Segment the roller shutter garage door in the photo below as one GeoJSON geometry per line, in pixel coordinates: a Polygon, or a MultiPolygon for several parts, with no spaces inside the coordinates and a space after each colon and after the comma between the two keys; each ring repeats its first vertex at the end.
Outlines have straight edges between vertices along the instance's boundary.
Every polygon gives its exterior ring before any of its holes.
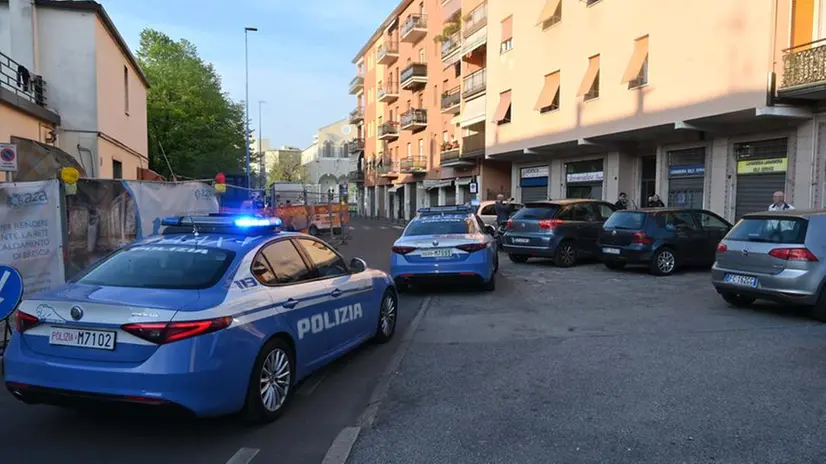
{"type": "Polygon", "coordinates": [[[787,157],[788,139],[784,138],[773,139],[735,144],[734,148],[737,161],[737,180],[735,206],[735,218],[739,220],[745,214],[767,210],[772,201],[772,194],[776,191],[785,191],[786,173],[789,161],[787,157]]]}
{"type": "Polygon", "coordinates": [[[690,177],[688,178],[669,178],[669,197],[666,205],[670,207],[691,208],[703,208],[704,177],[690,177]]]}
{"type": "Polygon", "coordinates": [[[439,189],[437,186],[436,188],[432,188],[428,191],[429,201],[429,205],[432,206],[438,206],[439,200],[439,189]]]}
{"type": "Polygon", "coordinates": [[[736,219],[740,219],[744,215],[748,213],[763,211],[767,211],[772,201],[772,194],[776,191],[785,191],[785,184],[786,174],[784,173],[765,174],[759,175],[740,175],[737,177],[736,200],[736,219]]]}
{"type": "Polygon", "coordinates": [[[533,186],[529,187],[522,187],[521,191],[522,195],[522,203],[541,201],[544,201],[548,199],[548,190],[547,186],[533,186]]]}

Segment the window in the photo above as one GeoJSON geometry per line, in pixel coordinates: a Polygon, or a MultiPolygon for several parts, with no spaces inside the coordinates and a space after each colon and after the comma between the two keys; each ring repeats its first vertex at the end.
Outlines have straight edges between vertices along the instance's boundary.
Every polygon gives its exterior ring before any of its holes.
{"type": "Polygon", "coordinates": [[[128,116],[130,112],[129,91],[129,76],[128,67],[124,64],[123,70],[124,92],[124,96],[125,114],[128,116]]]}
{"type": "Polygon", "coordinates": [[[583,96],[585,101],[591,100],[599,97],[600,83],[600,55],[596,55],[589,58],[587,70],[578,93],[578,96],[583,96]]]}
{"type": "Polygon", "coordinates": [[[648,35],[635,40],[633,53],[623,76],[622,83],[627,83],[629,89],[637,88],[648,84],[648,35]]]}
{"type": "Polygon", "coordinates": [[[604,221],[610,218],[613,214],[615,210],[610,206],[605,204],[599,203],[595,203],[592,205],[596,211],[597,215],[597,221],[604,221]]]}
{"type": "Polygon", "coordinates": [[[410,159],[412,156],[412,148],[411,143],[407,143],[407,159],[410,159]]]}
{"type": "Polygon", "coordinates": [[[479,214],[484,215],[494,215],[496,214],[495,209],[495,203],[494,203],[484,206],[479,214]]]}
{"type": "Polygon", "coordinates": [[[345,141],[341,143],[340,150],[340,157],[343,158],[348,158],[349,156],[349,142],[345,141]]]}
{"type": "Polygon", "coordinates": [[[541,113],[552,111],[559,109],[560,91],[560,72],[558,71],[545,76],[545,82],[541,93],[534,108],[541,113]]]}
{"type": "Polygon", "coordinates": [[[770,217],[758,218],[747,218],[740,221],[726,236],[726,240],[777,243],[800,245],[804,245],[807,232],[808,224],[807,220],[800,218],[788,218],[778,219],[770,217]]]}
{"type": "Polygon", "coordinates": [[[534,220],[551,219],[554,217],[559,208],[558,205],[537,203],[528,203],[512,217],[515,219],[534,220]]]}
{"type": "Polygon", "coordinates": [[[205,289],[214,286],[221,279],[234,258],[234,253],[220,249],[201,246],[193,247],[178,245],[136,245],[117,252],[90,269],[77,282],[88,285],[154,289],[205,289]]]}
{"type": "Polygon", "coordinates": [[[419,51],[419,63],[426,63],[426,57],[425,50],[424,48],[420,48],[419,51]]]}
{"type": "Polygon", "coordinates": [[[658,225],[670,231],[697,231],[698,229],[693,217],[689,212],[669,212],[667,213],[659,213],[655,215],[655,219],[658,225]]]}
{"type": "Polygon", "coordinates": [[[562,0],[547,0],[539,16],[538,24],[541,24],[543,30],[544,30],[556,24],[561,21],[561,12],[562,0]]]}
{"type": "Polygon", "coordinates": [[[500,54],[508,51],[513,48],[513,33],[512,16],[509,16],[502,21],[501,26],[501,31],[500,54]]]}
{"type": "Polygon", "coordinates": [[[316,267],[319,277],[331,277],[348,274],[349,272],[346,265],[341,257],[321,242],[316,240],[306,239],[298,239],[302,247],[306,252],[310,260],[316,267]]]}
{"type": "Polygon", "coordinates": [[[115,179],[123,179],[122,164],[120,161],[116,160],[112,160],[112,178],[115,179]]]}
{"type": "Polygon", "coordinates": [[[443,143],[445,143],[449,141],[448,131],[443,131],[443,143]]]}
{"type": "Polygon", "coordinates": [[[730,227],[729,225],[719,218],[713,215],[708,213],[701,212],[699,213],[695,213],[695,217],[698,221],[703,229],[707,230],[722,231],[728,231],[730,227]]]}
{"type": "Polygon", "coordinates": [[[466,234],[475,232],[475,228],[472,219],[468,217],[450,216],[446,215],[444,216],[427,216],[415,219],[410,223],[404,232],[404,236],[439,235],[466,234]]]}
{"type": "Polygon", "coordinates": [[[641,212],[635,212],[619,211],[614,214],[606,221],[605,226],[607,228],[611,228],[629,230],[637,230],[642,229],[646,216],[646,214],[641,212]]]}
{"type": "Polygon", "coordinates": [[[493,122],[497,124],[503,124],[511,122],[511,90],[500,93],[500,100],[495,113],[493,122]]]}
{"type": "Polygon", "coordinates": [[[423,139],[419,139],[418,144],[419,142],[419,157],[424,157],[424,141],[423,139]]]}

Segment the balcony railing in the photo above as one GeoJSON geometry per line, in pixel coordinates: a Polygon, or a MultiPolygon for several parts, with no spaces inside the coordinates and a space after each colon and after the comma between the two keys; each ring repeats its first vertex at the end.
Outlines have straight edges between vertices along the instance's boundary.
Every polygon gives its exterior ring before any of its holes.
{"type": "Polygon", "coordinates": [[[446,41],[442,42],[441,49],[441,54],[442,60],[444,60],[452,55],[456,52],[461,48],[461,40],[458,33],[457,33],[447,39],[446,41]]]}
{"type": "Polygon", "coordinates": [[[350,94],[356,94],[363,90],[364,84],[364,78],[362,75],[358,75],[352,79],[350,83],[350,94]]]}
{"type": "Polygon", "coordinates": [[[388,40],[379,46],[377,50],[377,60],[378,64],[385,65],[391,64],[397,60],[399,56],[399,46],[398,42],[388,40]]]}
{"type": "Polygon", "coordinates": [[[377,134],[379,139],[397,139],[399,136],[399,128],[398,123],[392,122],[386,122],[378,126],[377,134]]]}
{"type": "Polygon", "coordinates": [[[364,150],[364,139],[360,138],[356,138],[349,141],[349,151],[351,154],[360,152],[364,150]]]}
{"type": "Polygon", "coordinates": [[[423,172],[427,171],[427,159],[423,156],[411,156],[410,158],[404,159],[400,161],[400,171],[404,173],[423,172]]]}
{"type": "Polygon", "coordinates": [[[352,183],[363,183],[364,181],[364,172],[359,170],[353,170],[348,173],[348,181],[352,183]]]}
{"type": "Polygon", "coordinates": [[[822,84],[826,84],[826,38],[821,40],[791,48],[784,51],[784,71],[780,90],[792,87],[822,84]]]}
{"type": "Polygon", "coordinates": [[[442,144],[440,155],[440,164],[445,164],[449,163],[458,159],[460,155],[460,147],[458,141],[453,141],[451,142],[446,142],[442,144]]]}
{"type": "Polygon", "coordinates": [[[42,107],[46,107],[46,98],[45,94],[46,84],[42,77],[33,73],[3,53],[0,53],[0,87],[1,87],[13,93],[18,97],[42,107]]]}
{"type": "Polygon", "coordinates": [[[376,95],[377,101],[386,103],[390,103],[397,100],[399,95],[398,83],[391,82],[386,84],[380,85],[378,89],[376,95]]]}
{"type": "Polygon", "coordinates": [[[364,120],[364,115],[363,110],[361,107],[357,107],[357,108],[350,112],[349,115],[349,123],[352,124],[357,124],[364,120]]]}
{"type": "Polygon", "coordinates": [[[427,126],[427,109],[421,109],[411,108],[401,115],[400,124],[402,129],[420,129],[427,126]]]}
{"type": "Polygon", "coordinates": [[[458,114],[460,109],[461,97],[461,88],[458,86],[442,94],[441,99],[441,111],[444,113],[449,113],[458,114]]]}
{"type": "Polygon", "coordinates": [[[427,19],[426,15],[412,14],[406,18],[406,19],[402,24],[400,30],[400,38],[404,41],[415,43],[422,39],[427,34],[427,19]]]}
{"type": "Polygon", "coordinates": [[[475,72],[464,78],[463,87],[464,89],[462,95],[466,99],[480,94],[486,90],[486,67],[475,72]]]}
{"type": "Polygon", "coordinates": [[[395,177],[398,169],[397,165],[391,158],[384,156],[376,168],[377,173],[382,176],[395,177]]]}
{"type": "Polygon", "coordinates": [[[413,90],[424,86],[427,82],[427,64],[423,63],[411,63],[401,71],[399,80],[402,88],[408,90],[413,90]]]}
{"type": "Polygon", "coordinates": [[[463,137],[461,149],[461,156],[475,155],[484,153],[485,145],[485,133],[479,133],[464,137],[463,137]]]}
{"type": "Polygon", "coordinates": [[[464,37],[466,38],[485,27],[487,24],[487,3],[484,3],[465,16],[463,32],[464,37]]]}

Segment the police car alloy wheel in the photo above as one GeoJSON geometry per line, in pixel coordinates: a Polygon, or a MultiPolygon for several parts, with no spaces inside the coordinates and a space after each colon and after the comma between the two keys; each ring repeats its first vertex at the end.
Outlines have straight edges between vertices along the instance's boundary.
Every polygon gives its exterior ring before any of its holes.
{"type": "Polygon", "coordinates": [[[263,423],[272,421],[279,417],[293,396],[293,382],[295,374],[294,357],[290,346],[283,340],[276,338],[271,340],[261,349],[254,365],[252,374],[250,378],[244,412],[245,418],[253,422],[263,423]]]}
{"type": "Polygon", "coordinates": [[[289,393],[291,380],[291,365],[287,353],[279,348],[276,348],[268,354],[264,362],[260,375],[260,389],[262,401],[266,410],[274,412],[281,408],[289,393]]]}
{"type": "Polygon", "coordinates": [[[391,339],[395,331],[398,313],[398,300],[395,294],[391,291],[386,291],[383,297],[380,308],[378,325],[375,340],[380,343],[385,343],[391,339]]]}

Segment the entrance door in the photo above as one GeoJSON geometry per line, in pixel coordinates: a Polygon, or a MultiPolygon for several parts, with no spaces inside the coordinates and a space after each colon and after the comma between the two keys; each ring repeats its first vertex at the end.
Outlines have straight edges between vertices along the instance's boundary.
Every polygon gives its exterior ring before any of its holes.
{"type": "Polygon", "coordinates": [[[656,156],[646,156],[641,159],[641,176],[640,195],[641,195],[639,203],[640,207],[646,207],[648,204],[648,198],[656,193],[656,175],[657,167],[656,156]]]}
{"type": "Polygon", "coordinates": [[[439,195],[439,189],[438,187],[436,188],[432,188],[428,190],[429,202],[429,206],[438,206],[439,200],[438,201],[439,195]]]}
{"type": "Polygon", "coordinates": [[[408,197],[410,216],[411,218],[416,216],[418,210],[417,203],[417,188],[416,183],[408,183],[405,189],[409,192],[408,197]]]}

